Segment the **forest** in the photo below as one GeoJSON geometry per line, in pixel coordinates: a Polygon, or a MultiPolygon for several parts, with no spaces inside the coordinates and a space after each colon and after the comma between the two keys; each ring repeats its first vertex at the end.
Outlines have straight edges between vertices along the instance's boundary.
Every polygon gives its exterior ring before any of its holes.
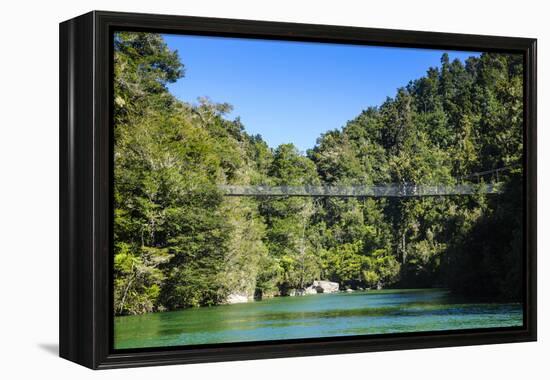
{"type": "Polygon", "coordinates": [[[258,298],[287,295],[318,280],[336,281],[342,289],[423,288],[441,287],[466,297],[522,301],[522,233],[523,56],[486,52],[462,62],[442,54],[440,66],[429,68],[424,76],[406,83],[380,105],[358,110],[347,123],[321,135],[312,149],[301,153],[291,142],[272,148],[258,135],[249,135],[239,118],[228,118],[232,105],[201,98],[196,105],[180,101],[168,91],[167,85],[184,77],[186,68],[178,53],[169,49],[161,35],[151,33],[119,32],[114,39],[114,309],[116,316],[223,304],[232,293],[258,298]],[[424,185],[496,181],[502,183],[503,193],[403,198],[339,197],[227,197],[218,185],[366,185],[405,183],[424,185]],[[495,175],[470,175],[502,168],[496,180],[495,175]]]}

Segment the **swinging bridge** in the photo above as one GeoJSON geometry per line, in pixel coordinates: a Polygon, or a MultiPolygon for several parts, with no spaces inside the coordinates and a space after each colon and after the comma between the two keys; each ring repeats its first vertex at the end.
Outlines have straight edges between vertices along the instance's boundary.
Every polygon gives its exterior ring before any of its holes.
{"type": "Polygon", "coordinates": [[[456,179],[457,183],[453,184],[420,185],[403,182],[374,185],[301,185],[297,186],[287,185],[276,186],[262,185],[218,185],[219,189],[227,196],[282,197],[294,196],[311,197],[399,197],[417,197],[485,194],[498,194],[502,192],[503,184],[500,180],[500,173],[512,169],[512,167],[504,167],[475,173],[456,179]],[[492,178],[488,183],[481,180],[488,176],[492,178]]]}

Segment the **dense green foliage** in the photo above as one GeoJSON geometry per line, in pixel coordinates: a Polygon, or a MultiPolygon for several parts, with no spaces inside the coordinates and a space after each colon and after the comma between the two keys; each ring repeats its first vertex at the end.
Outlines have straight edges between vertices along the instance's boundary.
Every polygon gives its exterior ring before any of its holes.
{"type": "MultiPolygon", "coordinates": [[[[115,174],[115,221],[114,225],[115,313],[130,314],[222,303],[231,294],[266,296],[290,293],[291,289],[302,289],[319,279],[335,281],[345,288],[416,287],[446,286],[461,294],[517,299],[521,296],[521,264],[522,56],[488,53],[469,58],[464,64],[443,54],[440,68],[431,68],[425,76],[409,83],[381,105],[364,110],[342,128],[329,131],[319,137],[314,148],[304,154],[288,143],[271,150],[261,137],[248,135],[239,119],[230,120],[225,116],[232,106],[201,99],[198,106],[181,102],[168,92],[166,85],[181,78],[185,71],[177,53],[169,50],[160,35],[145,33],[117,33],[115,40],[115,174]],[[485,195],[407,198],[224,197],[218,188],[220,184],[314,185],[323,184],[454,184],[472,173],[505,167],[497,179],[505,184],[504,194],[496,196],[485,195]]],[[[487,181],[495,179],[484,175],[478,180],[487,181]]]]}

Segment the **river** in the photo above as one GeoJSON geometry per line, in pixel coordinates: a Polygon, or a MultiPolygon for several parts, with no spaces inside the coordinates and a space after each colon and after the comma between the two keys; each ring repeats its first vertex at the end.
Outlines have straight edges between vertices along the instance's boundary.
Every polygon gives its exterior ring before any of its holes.
{"type": "Polygon", "coordinates": [[[387,290],[346,293],[322,294],[298,297],[280,297],[240,304],[214,306],[115,318],[115,349],[171,346],[304,338],[425,331],[522,326],[523,320],[522,304],[516,303],[491,303],[469,302],[451,295],[448,291],[439,289],[417,289],[413,290],[387,290]]]}

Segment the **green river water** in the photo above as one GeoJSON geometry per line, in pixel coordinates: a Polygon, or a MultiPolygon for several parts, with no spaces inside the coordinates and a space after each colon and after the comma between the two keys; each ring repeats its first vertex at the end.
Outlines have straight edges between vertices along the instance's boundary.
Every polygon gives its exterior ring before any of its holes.
{"type": "Polygon", "coordinates": [[[297,297],[280,297],[240,304],[185,309],[180,311],[153,313],[136,316],[115,317],[114,340],[115,349],[205,344],[322,337],[424,331],[523,326],[522,304],[516,303],[489,303],[471,302],[452,296],[447,290],[433,289],[413,290],[386,290],[312,295],[297,297]]]}

